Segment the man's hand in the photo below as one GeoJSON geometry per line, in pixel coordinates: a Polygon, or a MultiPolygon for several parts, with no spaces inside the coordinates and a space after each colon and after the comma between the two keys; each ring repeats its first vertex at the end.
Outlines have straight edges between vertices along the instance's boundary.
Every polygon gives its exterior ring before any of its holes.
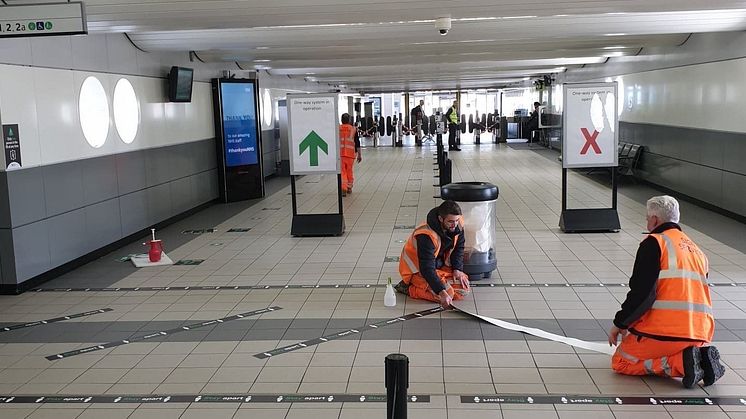
{"type": "Polygon", "coordinates": [[[623,338],[629,332],[625,329],[621,329],[613,325],[609,332],[608,337],[608,341],[610,346],[614,346],[617,345],[618,336],[621,334],[623,338]]]}
{"type": "Polygon", "coordinates": [[[362,162],[362,157],[361,153],[358,153],[357,158],[357,162],[360,163],[362,162]]]}
{"type": "Polygon", "coordinates": [[[468,275],[463,272],[458,270],[454,270],[453,272],[454,278],[460,282],[462,286],[466,291],[470,290],[470,284],[468,275]]]}
{"type": "Polygon", "coordinates": [[[446,290],[442,290],[438,295],[440,300],[440,304],[442,308],[447,309],[451,308],[452,298],[446,290]]]}

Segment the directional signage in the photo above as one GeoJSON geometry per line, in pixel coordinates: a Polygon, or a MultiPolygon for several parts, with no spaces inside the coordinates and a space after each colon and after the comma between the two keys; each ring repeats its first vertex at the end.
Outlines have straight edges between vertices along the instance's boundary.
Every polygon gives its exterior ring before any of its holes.
{"type": "Polygon", "coordinates": [[[618,134],[617,101],[617,83],[569,84],[564,84],[563,145],[563,168],[572,168],[618,166],[617,144],[618,134]]]}
{"type": "Polygon", "coordinates": [[[290,145],[290,157],[291,175],[326,173],[340,173],[337,107],[337,95],[321,94],[310,94],[308,95],[287,95],[290,145]]]}
{"type": "Polygon", "coordinates": [[[75,2],[11,5],[0,5],[0,38],[15,37],[44,36],[87,34],[87,26],[83,2],[75,2]]]}

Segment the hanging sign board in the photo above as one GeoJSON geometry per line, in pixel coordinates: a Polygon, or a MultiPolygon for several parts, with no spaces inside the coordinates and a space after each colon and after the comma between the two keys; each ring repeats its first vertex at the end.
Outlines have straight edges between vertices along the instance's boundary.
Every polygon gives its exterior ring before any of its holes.
{"type": "Polygon", "coordinates": [[[562,151],[564,168],[583,168],[617,166],[618,162],[617,145],[618,141],[617,82],[610,83],[564,84],[563,144],[562,151]]]}
{"type": "Polygon", "coordinates": [[[340,173],[339,152],[339,131],[337,105],[338,95],[320,94],[294,95],[288,94],[287,98],[289,147],[291,175],[317,174],[324,173],[340,173]]]}
{"type": "Polygon", "coordinates": [[[64,35],[87,34],[87,23],[83,3],[79,2],[25,4],[13,4],[0,6],[0,38],[40,36],[53,36],[64,35]]]}

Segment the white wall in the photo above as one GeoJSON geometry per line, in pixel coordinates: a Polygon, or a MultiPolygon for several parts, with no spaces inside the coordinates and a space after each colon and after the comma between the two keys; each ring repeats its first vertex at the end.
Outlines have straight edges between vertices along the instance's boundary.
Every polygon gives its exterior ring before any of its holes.
{"type": "Polygon", "coordinates": [[[194,82],[192,103],[169,103],[166,94],[166,80],[161,78],[121,75],[106,73],[11,65],[0,65],[0,117],[3,124],[18,124],[21,138],[21,149],[22,163],[25,168],[143,149],[214,138],[211,88],[208,82],[194,82]],[[89,76],[94,76],[100,80],[106,91],[110,114],[108,136],[103,146],[95,148],[88,144],[81,129],[78,108],[78,97],[82,83],[89,76]],[[135,140],[129,145],[120,139],[114,123],[112,100],[115,84],[122,77],[130,81],[138,98],[140,111],[140,123],[135,140]]]}

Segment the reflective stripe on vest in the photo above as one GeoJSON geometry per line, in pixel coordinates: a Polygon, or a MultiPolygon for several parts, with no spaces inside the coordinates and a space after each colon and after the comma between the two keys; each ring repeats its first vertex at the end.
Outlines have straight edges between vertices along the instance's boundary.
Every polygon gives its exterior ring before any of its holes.
{"type": "Polygon", "coordinates": [[[678,230],[668,230],[659,234],[651,234],[661,247],[661,267],[656,286],[656,298],[649,311],[642,316],[632,327],[641,332],[655,335],[693,339],[710,342],[714,331],[714,321],[710,295],[706,276],[708,263],[707,259],[701,251],[685,234],[678,230]]]}
{"type": "Polygon", "coordinates": [[[345,124],[339,125],[340,149],[340,156],[353,158],[356,156],[355,145],[355,137],[356,129],[351,125],[345,124]]]}

